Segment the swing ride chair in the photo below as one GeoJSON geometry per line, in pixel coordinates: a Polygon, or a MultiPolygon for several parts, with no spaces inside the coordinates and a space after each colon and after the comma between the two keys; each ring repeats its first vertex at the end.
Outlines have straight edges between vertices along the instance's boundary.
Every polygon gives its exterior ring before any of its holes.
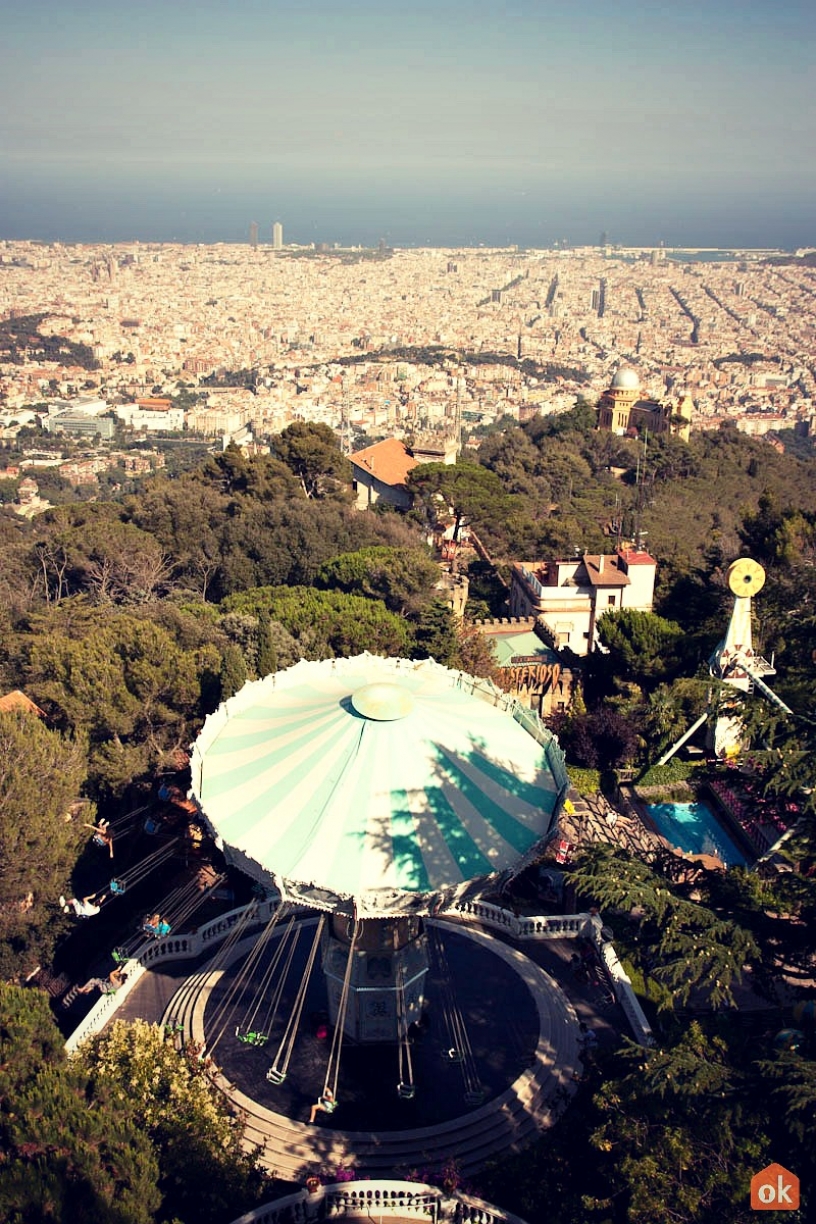
{"type": "Polygon", "coordinates": [[[180,843],[180,838],[174,838],[163,845],[125,871],[120,873],[110,881],[109,888],[112,896],[124,895],[128,890],[143,882],[151,873],[168,860],[176,853],[180,843]]]}
{"type": "Polygon", "coordinates": [[[226,875],[217,875],[203,890],[197,875],[183,882],[171,891],[163,900],[160,909],[153,912],[161,915],[158,924],[147,918],[128,940],[113,949],[112,956],[115,962],[120,965],[138,958],[157,941],[165,938],[185,924],[208,898],[224,883],[226,875]]]}
{"type": "Polygon", "coordinates": [[[114,847],[133,833],[136,823],[135,818],[143,815],[150,805],[145,804],[120,815],[112,820],[107,819],[101,820],[96,824],[82,826],[91,830],[93,845],[108,850],[112,859],[114,855],[114,847]]]}
{"type": "MultiPolygon", "coordinates": [[[[440,937],[423,920],[523,870],[557,832],[557,818],[567,785],[558,746],[537,719],[487,681],[474,679],[434,663],[366,656],[306,663],[249,683],[207,719],[191,754],[192,797],[227,861],[284,898],[206,1017],[209,1055],[227,1033],[242,1044],[274,1052],[265,1077],[274,1086],[286,1081],[303,1016],[309,981],[319,956],[327,990],[331,1034],[324,1083],[316,1108],[331,1114],[338,1104],[338,1080],[344,1039],[397,1046],[397,1097],[410,1101],[415,1095],[410,1031],[424,1016],[425,984],[432,958],[443,987],[443,1015],[451,1061],[461,1068],[467,1100],[481,1100],[484,1094],[440,937]],[[294,906],[318,911],[302,977],[283,1017],[285,986],[305,924],[295,922],[294,906]]],[[[257,916],[235,926],[210,965],[213,970],[226,964],[242,933],[246,939],[257,916]]]]}

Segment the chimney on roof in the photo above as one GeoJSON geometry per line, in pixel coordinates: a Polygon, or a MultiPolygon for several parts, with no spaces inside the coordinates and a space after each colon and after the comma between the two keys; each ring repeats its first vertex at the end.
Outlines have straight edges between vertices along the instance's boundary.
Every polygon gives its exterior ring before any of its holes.
{"type": "Polygon", "coordinates": [[[604,570],[605,557],[602,553],[599,557],[598,572],[603,574],[604,570]]]}

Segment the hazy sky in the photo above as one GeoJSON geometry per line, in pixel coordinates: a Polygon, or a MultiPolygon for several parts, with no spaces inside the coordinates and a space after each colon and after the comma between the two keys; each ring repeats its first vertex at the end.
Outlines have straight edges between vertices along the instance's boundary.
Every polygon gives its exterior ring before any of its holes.
{"type": "Polygon", "coordinates": [[[559,0],[414,0],[409,4],[367,0],[80,0],[76,3],[0,1],[0,237],[243,239],[253,218],[267,236],[272,220],[282,219],[287,240],[389,241],[407,243],[596,241],[602,229],[620,241],[779,244],[816,243],[816,111],[813,73],[816,15],[814,0],[617,0],[559,0]]]}

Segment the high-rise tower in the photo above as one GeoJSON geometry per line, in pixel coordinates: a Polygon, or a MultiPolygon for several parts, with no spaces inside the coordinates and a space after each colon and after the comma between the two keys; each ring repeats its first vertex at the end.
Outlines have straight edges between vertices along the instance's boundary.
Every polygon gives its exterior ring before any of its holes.
{"type": "Polygon", "coordinates": [[[249,240],[250,244],[253,249],[257,248],[258,242],[259,227],[257,221],[252,221],[249,226],[249,240]]]}
{"type": "Polygon", "coordinates": [[[272,243],[273,249],[278,250],[282,249],[283,245],[283,227],[281,223],[276,221],[273,225],[272,230],[272,243]]]}

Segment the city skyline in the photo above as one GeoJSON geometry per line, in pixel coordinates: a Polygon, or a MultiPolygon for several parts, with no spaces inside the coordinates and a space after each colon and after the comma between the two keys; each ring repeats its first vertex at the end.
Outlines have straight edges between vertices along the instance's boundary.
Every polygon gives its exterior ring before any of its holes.
{"type": "Polygon", "coordinates": [[[544,0],[519,0],[501,8],[476,0],[451,0],[384,11],[370,0],[342,4],[206,0],[169,6],[148,0],[137,8],[89,0],[77,11],[45,0],[33,10],[4,4],[3,103],[8,119],[0,139],[5,174],[0,189],[0,239],[244,241],[252,217],[268,235],[273,221],[286,218],[287,241],[450,246],[597,242],[602,229],[615,241],[635,245],[796,246],[813,244],[812,203],[816,181],[816,127],[809,80],[816,30],[812,8],[797,0],[781,9],[730,0],[653,9],[626,0],[614,8],[592,0],[576,15],[544,0]]]}

